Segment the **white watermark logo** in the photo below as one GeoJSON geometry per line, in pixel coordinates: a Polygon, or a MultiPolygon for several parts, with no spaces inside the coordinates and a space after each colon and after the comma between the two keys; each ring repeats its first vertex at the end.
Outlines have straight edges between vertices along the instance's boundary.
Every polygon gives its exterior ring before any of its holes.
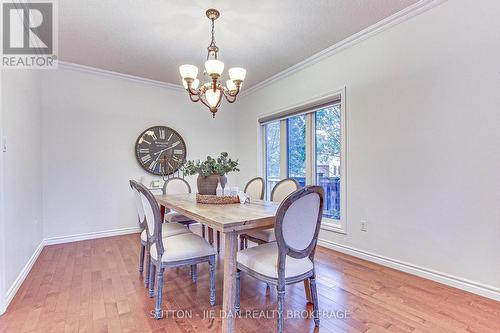
{"type": "Polygon", "coordinates": [[[57,68],[57,44],[58,40],[57,29],[57,6],[55,1],[33,1],[21,2],[13,0],[9,1],[3,0],[1,9],[2,25],[2,59],[1,68],[30,69],[45,68],[43,69],[57,68]]]}

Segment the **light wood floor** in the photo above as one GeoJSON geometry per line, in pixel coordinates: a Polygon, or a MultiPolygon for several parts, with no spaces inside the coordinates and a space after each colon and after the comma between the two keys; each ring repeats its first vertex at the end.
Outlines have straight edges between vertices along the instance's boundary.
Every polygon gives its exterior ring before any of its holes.
{"type": "MultiPolygon", "coordinates": [[[[217,303],[215,307],[209,306],[207,265],[200,265],[198,284],[191,283],[189,268],[174,269],[166,272],[164,295],[165,318],[159,321],[152,319],[150,312],[154,309],[154,299],[149,298],[137,269],[139,256],[138,235],[135,234],[45,247],[30,273],[4,315],[0,317],[0,332],[219,332],[220,318],[210,319],[204,318],[204,311],[214,310],[217,317],[221,308],[222,274],[222,262],[217,267],[217,303]]],[[[323,314],[320,329],[315,329],[312,319],[286,318],[285,332],[500,332],[500,303],[323,248],[318,248],[316,259],[320,307],[323,314]]],[[[253,312],[254,318],[240,318],[236,320],[237,332],[275,332],[276,320],[261,317],[266,314],[273,315],[276,308],[276,293],[273,289],[267,296],[265,284],[242,275],[242,313],[253,312]]],[[[308,311],[312,309],[305,302],[303,284],[287,287],[286,310],[308,311]]]]}

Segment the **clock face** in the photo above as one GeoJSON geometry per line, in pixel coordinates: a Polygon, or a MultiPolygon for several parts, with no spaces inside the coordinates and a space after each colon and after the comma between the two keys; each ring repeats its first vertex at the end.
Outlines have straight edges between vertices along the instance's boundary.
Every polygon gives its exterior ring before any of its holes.
{"type": "Polygon", "coordinates": [[[180,135],[174,130],[168,127],[162,126],[155,126],[145,130],[138,138],[136,142],[135,149],[136,158],[141,166],[148,172],[155,175],[159,175],[172,174],[179,169],[181,165],[185,162],[186,156],[186,146],[184,141],[180,135]]]}

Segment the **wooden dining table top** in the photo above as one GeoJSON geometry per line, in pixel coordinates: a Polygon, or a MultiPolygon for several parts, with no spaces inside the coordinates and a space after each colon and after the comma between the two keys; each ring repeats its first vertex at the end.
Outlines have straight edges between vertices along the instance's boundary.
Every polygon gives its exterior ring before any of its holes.
{"type": "Polygon", "coordinates": [[[223,204],[205,204],[196,202],[196,194],[193,193],[189,194],[178,194],[172,195],[164,194],[155,196],[158,203],[192,219],[207,225],[222,232],[242,232],[252,229],[259,229],[272,227],[274,225],[276,212],[279,205],[273,202],[260,200],[253,200],[249,203],[223,204]]]}

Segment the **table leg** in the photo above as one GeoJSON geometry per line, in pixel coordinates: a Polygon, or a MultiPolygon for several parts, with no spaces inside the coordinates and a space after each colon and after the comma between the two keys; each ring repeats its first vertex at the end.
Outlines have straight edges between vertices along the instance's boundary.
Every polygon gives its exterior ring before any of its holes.
{"type": "Polygon", "coordinates": [[[213,228],[209,227],[208,228],[208,241],[210,245],[213,245],[214,241],[214,232],[213,228]]]}
{"type": "Polygon", "coordinates": [[[223,312],[222,323],[222,333],[230,333],[234,332],[235,326],[235,322],[234,320],[235,316],[236,284],[236,265],[237,243],[237,234],[233,232],[224,233],[224,243],[225,248],[224,255],[224,266],[223,289],[223,303],[222,308],[223,312]]]}
{"type": "Polygon", "coordinates": [[[312,304],[313,303],[312,300],[310,285],[310,281],[311,280],[307,279],[302,283],[304,283],[305,295],[308,302],[312,304]]]}

